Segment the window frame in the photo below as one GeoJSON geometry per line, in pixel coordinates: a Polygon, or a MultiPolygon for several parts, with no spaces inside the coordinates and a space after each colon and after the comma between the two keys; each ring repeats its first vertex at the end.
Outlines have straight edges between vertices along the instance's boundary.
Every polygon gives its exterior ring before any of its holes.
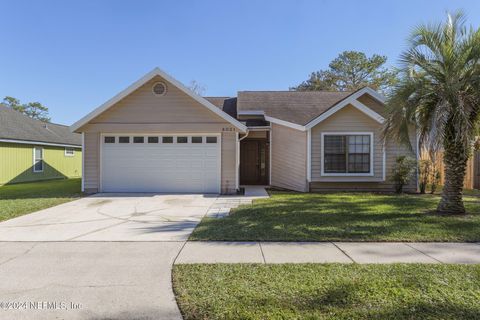
{"type": "MultiPolygon", "coordinates": [[[[375,152],[374,145],[374,132],[322,132],[321,135],[321,176],[330,177],[351,177],[360,176],[358,177],[374,176],[374,159],[373,157],[375,152]],[[325,172],[325,136],[329,136],[327,135],[340,136],[365,135],[370,136],[370,165],[369,172],[363,173],[347,173],[349,172],[341,173],[331,173],[325,172]]],[[[346,163],[347,169],[348,171],[348,163],[346,163]]]]}
{"type": "Polygon", "coordinates": [[[182,136],[176,136],[175,139],[174,138],[176,144],[188,144],[190,140],[189,136],[185,136],[181,135],[182,136]],[[187,139],[183,142],[179,142],[179,139],[183,139],[183,138],[187,139]]]}
{"type": "Polygon", "coordinates": [[[216,136],[206,136],[205,141],[206,144],[218,144],[218,142],[219,138],[216,136]],[[210,139],[208,138],[214,138],[215,140],[215,142],[211,142],[207,141],[210,139]]]}
{"type": "Polygon", "coordinates": [[[204,139],[203,136],[191,136],[190,139],[192,144],[203,144],[204,139]],[[193,141],[197,138],[200,138],[200,142],[195,142],[193,141]]]}
{"type": "Polygon", "coordinates": [[[118,139],[118,144],[131,144],[132,142],[132,137],[127,135],[119,135],[117,141],[118,139]],[[121,142],[121,138],[127,138],[128,140],[128,142],[121,142]]]}
{"type": "Polygon", "coordinates": [[[161,143],[164,144],[173,144],[177,141],[176,140],[175,136],[161,136],[161,143]],[[167,138],[171,138],[172,139],[171,142],[166,142],[163,140],[167,138]]]}
{"type": "Polygon", "coordinates": [[[147,136],[146,143],[149,144],[158,144],[162,141],[160,141],[160,137],[156,136],[147,136]],[[149,141],[152,139],[155,140],[156,138],[156,141],[154,142],[149,141]]]}
{"type": "Polygon", "coordinates": [[[133,144],[145,144],[145,138],[144,136],[140,136],[136,135],[138,136],[132,136],[132,140],[131,138],[133,144]],[[141,142],[136,142],[135,139],[141,139],[141,142]]]}
{"type": "Polygon", "coordinates": [[[34,146],[33,149],[33,172],[36,173],[40,173],[44,171],[44,148],[42,147],[34,146]],[[37,163],[36,154],[36,149],[40,149],[41,151],[41,159],[37,160],[40,161],[42,164],[42,169],[40,170],[36,170],[36,161],[37,163]]]}
{"type": "Polygon", "coordinates": [[[106,144],[113,144],[117,143],[117,136],[113,136],[109,135],[107,136],[103,136],[103,143],[106,144]],[[108,138],[113,138],[113,142],[106,142],[107,137],[108,138]]]}
{"type": "MultiPolygon", "coordinates": [[[[67,157],[74,157],[75,155],[75,149],[71,147],[65,147],[64,156],[67,157]],[[71,154],[66,152],[68,151],[66,150],[71,150],[72,152],[71,154]]],[[[43,157],[43,154],[42,155],[43,157]]]]}

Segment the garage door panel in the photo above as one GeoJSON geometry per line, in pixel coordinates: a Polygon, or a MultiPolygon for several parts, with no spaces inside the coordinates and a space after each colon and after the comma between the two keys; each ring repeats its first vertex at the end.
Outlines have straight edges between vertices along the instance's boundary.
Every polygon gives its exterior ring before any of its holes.
{"type": "Polygon", "coordinates": [[[160,143],[156,144],[140,143],[136,144],[132,143],[120,144],[116,138],[115,143],[102,143],[102,166],[101,170],[102,180],[102,191],[107,192],[149,192],[220,193],[220,177],[218,168],[220,164],[220,144],[194,144],[190,143],[184,144],[166,144],[160,143]]]}

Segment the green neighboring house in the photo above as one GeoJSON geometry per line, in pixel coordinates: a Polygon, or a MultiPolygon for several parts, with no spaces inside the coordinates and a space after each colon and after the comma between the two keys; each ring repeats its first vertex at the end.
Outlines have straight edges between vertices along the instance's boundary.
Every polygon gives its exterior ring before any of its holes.
{"type": "Polygon", "coordinates": [[[57,124],[47,123],[33,119],[12,109],[0,104],[0,185],[5,184],[43,180],[82,177],[82,139],[80,134],[70,132],[69,127],[57,124]]]}

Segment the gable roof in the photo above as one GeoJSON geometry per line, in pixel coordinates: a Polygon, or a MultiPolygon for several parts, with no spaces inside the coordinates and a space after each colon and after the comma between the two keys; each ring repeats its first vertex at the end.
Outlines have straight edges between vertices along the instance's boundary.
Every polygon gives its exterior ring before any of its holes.
{"type": "Polygon", "coordinates": [[[385,120],[383,116],[365,105],[359,101],[357,99],[363,95],[368,94],[381,103],[385,103],[385,98],[374,90],[368,87],[364,87],[352,93],[326,110],[321,114],[307,123],[305,126],[306,129],[310,129],[329,117],[346,106],[351,105],[368,116],[374,120],[379,123],[383,123],[385,120]]]}
{"type": "Polygon", "coordinates": [[[335,104],[351,94],[351,92],[306,91],[240,91],[238,94],[238,112],[243,114],[254,111],[262,110],[267,116],[299,125],[304,125],[322,113],[335,104]]]}
{"type": "Polygon", "coordinates": [[[203,97],[232,117],[236,119],[238,114],[237,113],[237,98],[235,97],[203,97]]]}
{"type": "Polygon", "coordinates": [[[10,108],[0,104],[0,140],[2,141],[13,140],[18,143],[36,142],[38,144],[52,144],[70,146],[81,146],[81,135],[79,134],[70,132],[69,127],[60,124],[48,123],[33,119],[25,115],[10,108]]]}
{"type": "Polygon", "coordinates": [[[383,111],[381,115],[356,99],[365,94],[369,95],[379,102],[384,103],[384,97],[369,87],[365,87],[353,92],[313,91],[242,91],[238,93],[238,99],[237,108],[238,114],[254,114],[259,111],[264,115],[266,120],[301,130],[305,130],[313,126],[312,123],[318,124],[332,114],[341,109],[349,103],[378,122],[383,122],[383,111]]]}
{"type": "Polygon", "coordinates": [[[242,132],[246,132],[247,127],[204,98],[193,92],[178,81],[157,67],[112,98],[73,124],[70,128],[73,132],[77,130],[88,122],[107,110],[121,100],[152,79],[156,76],[160,76],[168,82],[195,100],[208,109],[236,127],[242,132]]]}
{"type": "Polygon", "coordinates": [[[202,97],[217,107],[221,109],[223,109],[223,107],[225,100],[232,98],[230,97],[210,96],[212,97],[202,97]]]}

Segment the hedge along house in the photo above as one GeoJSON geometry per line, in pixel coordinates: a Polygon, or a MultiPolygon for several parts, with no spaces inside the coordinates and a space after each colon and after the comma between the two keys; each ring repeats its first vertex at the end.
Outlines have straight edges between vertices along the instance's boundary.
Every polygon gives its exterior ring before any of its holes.
{"type": "Polygon", "coordinates": [[[81,135],[72,133],[67,126],[50,123],[45,123],[31,118],[5,106],[0,105],[0,185],[11,183],[29,182],[42,180],[81,177],[82,171],[82,164],[81,135]]]}
{"type": "MultiPolygon", "coordinates": [[[[368,87],[354,92],[241,91],[237,97],[201,97],[161,70],[156,68],[111,99],[71,126],[71,130],[83,134],[84,166],[83,189],[87,192],[139,192],[234,193],[243,185],[257,184],[278,187],[302,192],[328,190],[393,191],[393,184],[389,179],[393,163],[399,155],[417,156],[417,152],[389,140],[384,146],[380,135],[384,113],[383,97],[368,87]]],[[[416,188],[416,177],[405,189],[413,192],[416,188]]]]}

